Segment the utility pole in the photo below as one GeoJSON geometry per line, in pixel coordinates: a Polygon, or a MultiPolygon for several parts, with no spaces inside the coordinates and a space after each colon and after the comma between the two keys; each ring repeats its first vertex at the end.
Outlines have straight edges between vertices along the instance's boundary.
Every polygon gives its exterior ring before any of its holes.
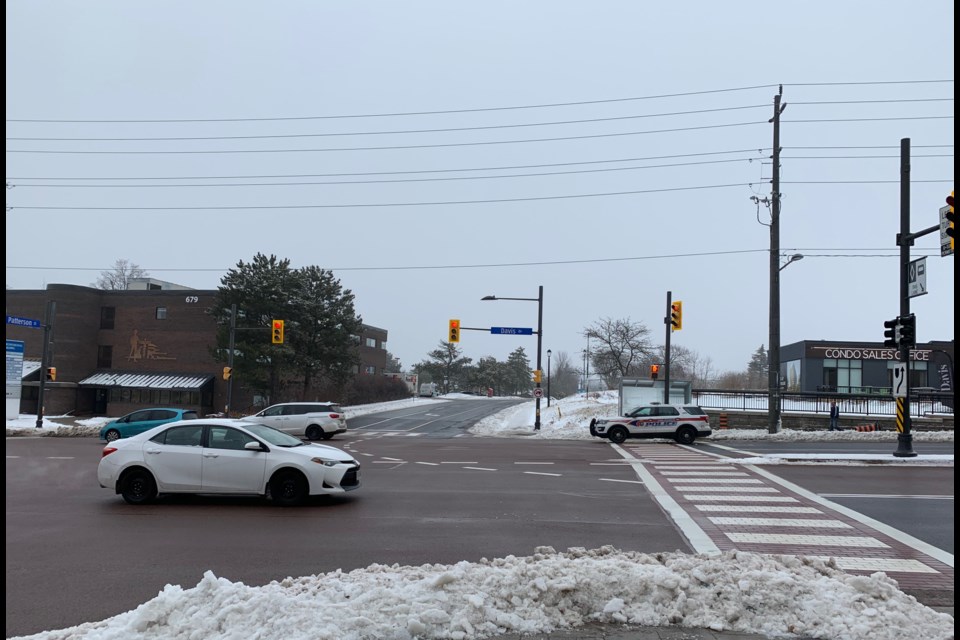
{"type": "Polygon", "coordinates": [[[780,247],[779,228],[780,206],[780,115],[787,104],[781,105],[782,85],[774,99],[774,114],[770,121],[773,125],[772,177],[769,268],[770,274],[768,371],[768,433],[777,433],[780,429],[780,287],[779,277],[780,247]]]}

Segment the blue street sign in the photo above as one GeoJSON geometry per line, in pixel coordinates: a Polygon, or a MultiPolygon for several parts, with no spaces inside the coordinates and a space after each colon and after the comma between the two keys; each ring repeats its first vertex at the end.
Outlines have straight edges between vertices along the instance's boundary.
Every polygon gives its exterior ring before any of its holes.
{"type": "Polygon", "coordinates": [[[38,320],[18,317],[7,315],[6,318],[6,324],[10,324],[18,326],[36,328],[40,328],[42,323],[38,320]]]}
{"type": "Polygon", "coordinates": [[[491,327],[490,332],[491,334],[508,335],[533,335],[533,328],[500,327],[491,327]]]}

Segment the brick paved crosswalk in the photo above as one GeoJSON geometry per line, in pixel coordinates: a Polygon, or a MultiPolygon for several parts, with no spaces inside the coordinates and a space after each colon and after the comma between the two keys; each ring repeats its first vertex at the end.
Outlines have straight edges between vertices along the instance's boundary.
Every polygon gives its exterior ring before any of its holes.
{"type": "Polygon", "coordinates": [[[834,559],[840,568],[850,573],[885,572],[903,588],[953,589],[954,575],[952,556],[783,480],[759,467],[722,462],[710,455],[680,446],[657,444],[624,444],[621,449],[628,460],[641,462],[634,466],[655,497],[685,532],[695,549],[702,552],[737,550],[760,553],[793,554],[834,559]]]}

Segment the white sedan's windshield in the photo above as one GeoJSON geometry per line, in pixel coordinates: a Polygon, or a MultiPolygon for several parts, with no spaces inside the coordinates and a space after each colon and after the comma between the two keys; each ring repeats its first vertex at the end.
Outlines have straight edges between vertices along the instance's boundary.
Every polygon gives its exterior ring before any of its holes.
{"type": "Polygon", "coordinates": [[[303,446],[304,444],[301,440],[268,426],[256,423],[244,424],[243,428],[269,444],[282,447],[288,447],[303,446]]]}

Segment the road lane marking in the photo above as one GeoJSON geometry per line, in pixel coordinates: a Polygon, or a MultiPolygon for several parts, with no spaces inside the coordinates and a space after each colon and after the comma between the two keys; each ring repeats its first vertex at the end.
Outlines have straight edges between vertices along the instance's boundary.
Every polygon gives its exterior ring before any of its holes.
{"type": "Polygon", "coordinates": [[[497,471],[498,469],[491,468],[471,467],[467,466],[469,467],[462,467],[465,469],[475,470],[488,471],[497,471]]]}
{"type": "Polygon", "coordinates": [[[646,483],[640,480],[630,480],[607,478],[599,478],[600,481],[615,482],[623,483],[640,484],[642,485],[646,483]]]}
{"type": "Polygon", "coordinates": [[[534,475],[551,476],[556,477],[560,477],[563,475],[558,473],[537,472],[527,471],[522,472],[525,474],[534,475]]]}

